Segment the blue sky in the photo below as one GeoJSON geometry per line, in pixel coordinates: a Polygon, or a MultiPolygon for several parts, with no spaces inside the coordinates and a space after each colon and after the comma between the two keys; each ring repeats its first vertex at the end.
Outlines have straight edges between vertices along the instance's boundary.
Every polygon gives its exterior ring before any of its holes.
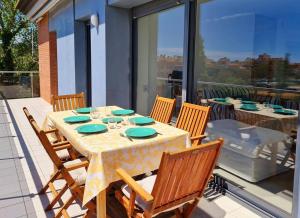
{"type": "MultiPolygon", "coordinates": [[[[200,10],[200,23],[199,23],[201,35],[204,41],[205,54],[210,58],[216,60],[225,56],[235,60],[242,60],[248,57],[256,57],[257,55],[265,52],[275,57],[284,57],[285,53],[291,53],[291,61],[296,62],[300,62],[300,2],[297,0],[233,0],[216,0],[201,4],[200,10]]],[[[184,32],[184,7],[182,6],[160,13],[159,18],[159,26],[158,41],[159,53],[164,53],[170,55],[182,55],[183,40],[184,32]]]]}

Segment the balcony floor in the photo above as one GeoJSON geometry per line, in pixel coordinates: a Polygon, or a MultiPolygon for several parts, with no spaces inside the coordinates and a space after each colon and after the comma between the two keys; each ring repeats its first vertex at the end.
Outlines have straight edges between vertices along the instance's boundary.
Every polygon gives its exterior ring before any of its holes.
{"type": "MultiPolygon", "coordinates": [[[[2,217],[53,217],[53,211],[45,213],[43,208],[49,203],[47,195],[38,195],[37,192],[47,180],[52,172],[53,168],[52,163],[35,135],[22,111],[22,107],[26,106],[35,118],[39,125],[42,125],[46,113],[52,110],[51,105],[40,98],[30,98],[26,99],[20,99],[4,101],[0,99],[0,160],[0,213],[2,217]]],[[[249,218],[262,217],[257,212],[230,197],[221,195],[208,190],[206,197],[201,200],[192,217],[195,218],[208,218],[213,217],[217,218],[226,217],[230,218],[237,217],[249,218]]],[[[108,213],[113,218],[119,218],[126,217],[118,203],[113,197],[108,197],[108,213]]],[[[74,203],[68,210],[71,217],[81,217],[85,212],[78,204],[74,203]]],[[[174,217],[171,213],[158,216],[161,218],[174,217]]],[[[65,183],[58,181],[56,185],[60,187],[65,183]]],[[[59,205],[55,205],[55,211],[59,209],[59,205]]],[[[68,198],[67,194],[64,199],[68,198]]]]}

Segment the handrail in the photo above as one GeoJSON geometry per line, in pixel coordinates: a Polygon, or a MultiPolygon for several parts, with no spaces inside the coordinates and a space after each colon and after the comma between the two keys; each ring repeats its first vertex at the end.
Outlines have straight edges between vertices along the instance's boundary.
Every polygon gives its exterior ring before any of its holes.
{"type": "Polygon", "coordinates": [[[30,73],[37,74],[40,72],[38,71],[0,71],[0,75],[1,73],[10,74],[14,74],[18,73],[20,74],[24,74],[27,73],[25,74],[30,73]]]}
{"type": "Polygon", "coordinates": [[[238,87],[243,88],[248,88],[259,89],[275,91],[283,91],[293,93],[298,93],[296,94],[300,93],[300,91],[295,90],[285,89],[272,88],[262,87],[250,85],[241,85],[235,84],[223,83],[211,82],[201,81],[197,81],[198,85],[199,84],[214,85],[223,86],[238,87]]]}

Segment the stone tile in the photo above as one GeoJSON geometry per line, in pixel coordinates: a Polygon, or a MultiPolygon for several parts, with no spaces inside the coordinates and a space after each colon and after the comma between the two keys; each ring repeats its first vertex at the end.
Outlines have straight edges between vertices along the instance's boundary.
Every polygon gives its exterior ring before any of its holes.
{"type": "MultiPolygon", "coordinates": [[[[15,197],[11,197],[5,198],[1,200],[1,197],[0,200],[0,208],[2,208],[17,204],[22,203],[23,203],[23,198],[21,197],[17,197],[17,196],[15,197]]],[[[14,196],[13,194],[12,196],[14,196]]]]}
{"type": "Polygon", "coordinates": [[[11,168],[15,167],[15,165],[14,160],[10,159],[12,160],[0,160],[0,175],[4,175],[2,174],[2,170],[9,168],[11,168]]]}
{"type": "Polygon", "coordinates": [[[227,213],[229,213],[233,211],[241,208],[242,206],[233,200],[225,196],[223,196],[218,198],[213,202],[216,204],[216,205],[227,213]]]}
{"type": "Polygon", "coordinates": [[[194,211],[191,217],[192,218],[209,218],[213,217],[218,218],[224,217],[226,214],[226,212],[215,204],[214,201],[208,201],[207,199],[203,198],[202,198],[199,203],[197,207],[194,211]]]}
{"type": "Polygon", "coordinates": [[[225,218],[242,218],[240,217],[245,218],[260,218],[262,217],[245,208],[241,208],[239,209],[238,209],[226,215],[225,218]]]}
{"type": "Polygon", "coordinates": [[[21,195],[22,195],[20,185],[19,187],[19,182],[17,181],[15,182],[6,184],[1,186],[0,189],[0,194],[1,198],[3,196],[9,197],[14,196],[10,194],[20,193],[18,194],[21,195]]]}
{"type": "Polygon", "coordinates": [[[18,204],[17,204],[2,208],[0,208],[0,213],[2,217],[12,217],[12,218],[14,217],[27,216],[26,210],[23,202],[18,204]]]}

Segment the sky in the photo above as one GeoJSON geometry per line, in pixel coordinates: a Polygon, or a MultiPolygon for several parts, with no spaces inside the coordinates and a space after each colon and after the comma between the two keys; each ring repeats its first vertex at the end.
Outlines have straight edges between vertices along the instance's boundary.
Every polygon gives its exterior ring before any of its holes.
{"type": "MultiPolygon", "coordinates": [[[[260,54],[267,53],[274,57],[284,57],[286,53],[290,53],[292,62],[300,62],[300,0],[232,0],[213,0],[202,4],[198,8],[200,16],[198,24],[200,28],[200,34],[204,42],[205,53],[207,57],[216,60],[225,56],[233,60],[243,60],[248,57],[256,57],[260,54]]],[[[184,7],[180,6],[163,12],[159,13],[158,30],[158,50],[159,54],[175,55],[183,55],[184,24],[184,7]]]]}

